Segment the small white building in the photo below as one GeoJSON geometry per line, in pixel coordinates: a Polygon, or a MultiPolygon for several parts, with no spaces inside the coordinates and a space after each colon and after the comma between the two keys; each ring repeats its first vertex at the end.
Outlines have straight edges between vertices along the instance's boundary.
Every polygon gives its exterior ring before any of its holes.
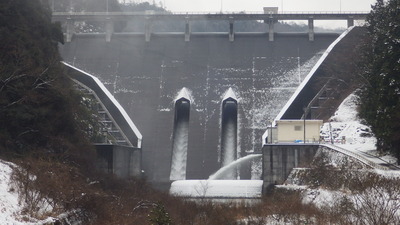
{"type": "Polygon", "coordinates": [[[268,143],[294,143],[299,142],[314,143],[319,142],[320,138],[320,129],[323,124],[323,120],[277,120],[276,123],[276,128],[273,128],[268,131],[268,137],[272,137],[272,141],[271,138],[268,143]]]}

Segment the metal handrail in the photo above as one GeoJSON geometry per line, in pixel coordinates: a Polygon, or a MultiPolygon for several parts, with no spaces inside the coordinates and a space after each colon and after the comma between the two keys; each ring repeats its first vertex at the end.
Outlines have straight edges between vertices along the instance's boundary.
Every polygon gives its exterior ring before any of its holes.
{"type": "Polygon", "coordinates": [[[331,149],[342,153],[348,156],[352,157],[369,166],[376,169],[385,170],[389,170],[388,168],[380,165],[374,162],[373,162],[365,157],[360,155],[356,153],[334,145],[330,144],[322,144],[320,145],[331,149]]]}
{"type": "MultiPolygon", "coordinates": [[[[183,12],[185,11],[179,12],[161,12],[157,11],[151,12],[142,11],[122,12],[79,12],[55,11],[52,15],[203,15],[222,14],[220,15],[241,14],[257,15],[270,14],[262,11],[222,11],[224,12],[218,11],[203,11],[183,12]]],[[[329,14],[338,14],[342,15],[355,14],[359,14],[361,15],[370,13],[367,11],[283,11],[279,11],[276,13],[272,13],[272,15],[299,14],[299,15],[308,14],[314,14],[318,15],[329,14]]]]}
{"type": "MultiPolygon", "coordinates": [[[[345,14],[343,15],[350,14],[367,14],[370,12],[366,11],[283,11],[284,12],[280,11],[271,14],[277,14],[345,14]]],[[[176,14],[180,15],[185,14],[193,15],[214,14],[228,14],[226,15],[233,14],[270,14],[270,13],[266,13],[262,11],[224,11],[220,12],[220,11],[203,12],[199,11],[200,12],[173,12],[165,13],[166,14],[176,14]]],[[[157,12],[155,14],[161,13],[160,14],[164,13],[165,12],[157,12]]]]}

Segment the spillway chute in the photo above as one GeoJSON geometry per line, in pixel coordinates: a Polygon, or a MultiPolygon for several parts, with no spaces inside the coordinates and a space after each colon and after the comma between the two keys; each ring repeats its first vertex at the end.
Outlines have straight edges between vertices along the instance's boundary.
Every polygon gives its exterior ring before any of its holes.
{"type": "Polygon", "coordinates": [[[170,180],[185,180],[186,178],[187,156],[188,144],[189,122],[190,112],[191,98],[187,89],[183,87],[178,94],[174,104],[175,108],[172,149],[171,169],[170,176],[170,180]]]}
{"type": "MultiPolygon", "coordinates": [[[[231,87],[225,94],[222,102],[221,125],[221,147],[220,151],[221,167],[223,167],[233,162],[237,159],[237,133],[238,129],[237,122],[238,104],[235,93],[233,91],[231,87]]],[[[236,179],[237,173],[233,171],[225,177],[229,179],[236,179]]]]}

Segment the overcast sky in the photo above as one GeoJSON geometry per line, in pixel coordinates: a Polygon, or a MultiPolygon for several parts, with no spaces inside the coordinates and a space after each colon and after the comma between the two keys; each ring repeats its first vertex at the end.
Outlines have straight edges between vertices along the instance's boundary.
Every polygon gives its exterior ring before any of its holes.
{"type": "MultiPolygon", "coordinates": [[[[370,11],[372,5],[377,1],[375,0],[154,0],[154,2],[158,5],[162,4],[168,10],[174,12],[220,12],[222,9],[222,12],[243,11],[248,12],[263,11],[263,7],[270,6],[279,7],[279,11],[291,11],[370,11]]],[[[315,25],[333,28],[334,27],[345,27],[347,22],[322,22],[316,21],[315,25]]],[[[144,2],[148,2],[153,3],[153,0],[134,0],[135,3],[144,2]]],[[[133,1],[133,0],[126,0],[126,2],[133,1]]]]}

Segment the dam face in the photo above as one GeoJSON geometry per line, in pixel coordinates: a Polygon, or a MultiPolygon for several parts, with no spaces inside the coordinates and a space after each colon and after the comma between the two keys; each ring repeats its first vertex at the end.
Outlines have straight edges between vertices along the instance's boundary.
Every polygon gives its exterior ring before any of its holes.
{"type": "Polygon", "coordinates": [[[235,159],[254,151],[261,151],[262,134],[297,88],[299,81],[306,76],[326,48],[337,38],[340,34],[315,34],[315,40],[310,42],[307,34],[275,34],[275,41],[268,41],[268,34],[235,34],[234,42],[228,41],[228,34],[192,34],[189,42],[184,42],[184,35],[158,35],[152,34],[150,42],[146,42],[144,35],[117,34],[112,36],[110,43],[105,41],[104,35],[78,35],[73,37],[71,42],[60,46],[61,55],[65,61],[99,78],[125,109],[143,135],[143,155],[142,162],[146,178],[150,181],[169,182],[173,147],[176,99],[181,89],[185,87],[191,98],[190,103],[189,114],[184,117],[189,119],[187,130],[187,152],[186,179],[206,179],[221,166],[222,103],[225,94],[231,87],[237,98],[236,153],[235,159]]]}

